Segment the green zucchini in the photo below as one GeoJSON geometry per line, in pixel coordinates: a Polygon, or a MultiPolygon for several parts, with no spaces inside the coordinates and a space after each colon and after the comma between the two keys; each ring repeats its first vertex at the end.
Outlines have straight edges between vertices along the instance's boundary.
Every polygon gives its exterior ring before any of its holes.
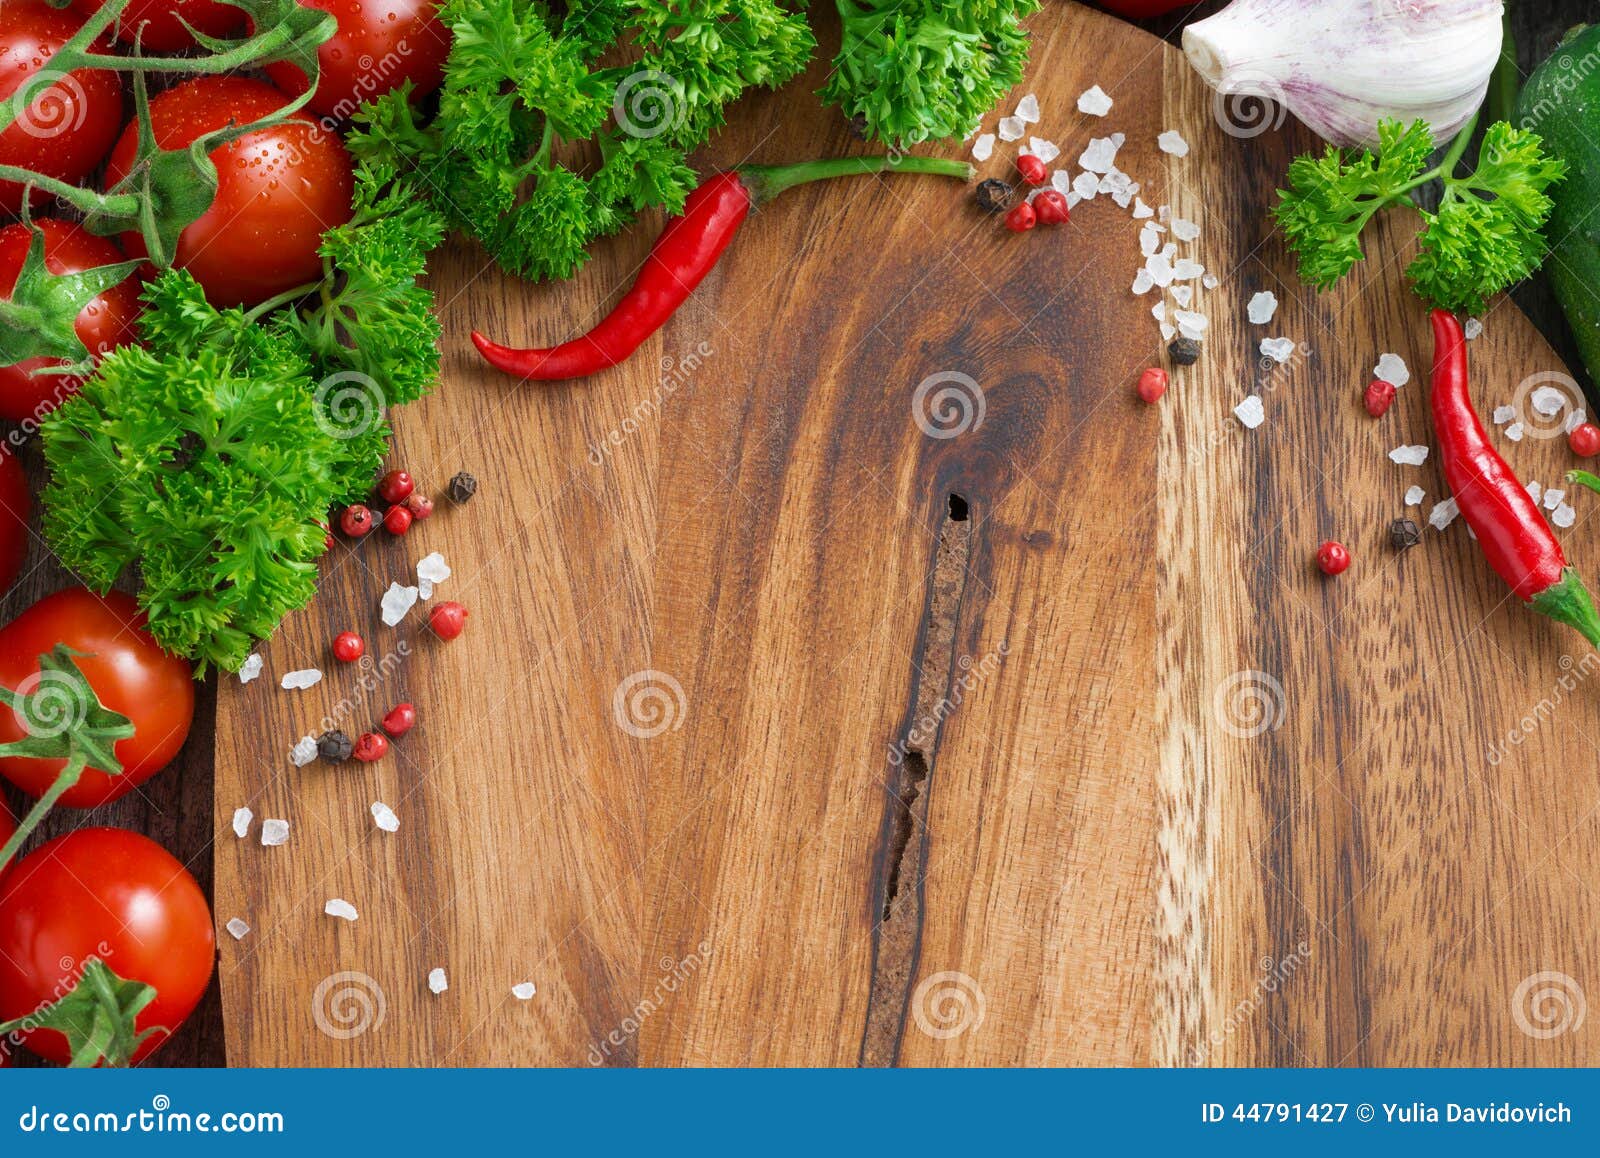
{"type": "Polygon", "coordinates": [[[1572,329],[1590,376],[1600,383],[1600,85],[1600,24],[1576,27],[1527,80],[1517,106],[1516,125],[1539,134],[1548,152],[1567,163],[1567,176],[1549,192],[1555,205],[1545,233],[1552,249],[1544,267],[1572,329]]]}

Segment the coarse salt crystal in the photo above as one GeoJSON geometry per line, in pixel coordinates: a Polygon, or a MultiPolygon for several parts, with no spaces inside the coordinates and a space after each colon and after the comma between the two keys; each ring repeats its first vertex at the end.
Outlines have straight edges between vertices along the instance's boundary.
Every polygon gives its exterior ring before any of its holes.
{"type": "Polygon", "coordinates": [[[1014,113],[1017,117],[1027,123],[1037,123],[1040,118],[1040,104],[1035,93],[1030,92],[1019,101],[1014,113]]]}
{"type": "Polygon", "coordinates": [[[1110,111],[1113,105],[1112,98],[1098,85],[1094,85],[1079,96],[1077,103],[1077,107],[1080,112],[1086,115],[1103,117],[1110,111]]]}
{"type": "Polygon", "coordinates": [[[1423,501],[1425,497],[1425,490],[1419,486],[1411,486],[1406,492],[1404,498],[1404,505],[1409,507],[1414,506],[1419,506],[1423,501]]]}
{"type": "Polygon", "coordinates": [[[1428,457],[1430,448],[1425,445],[1403,445],[1389,451],[1389,457],[1394,463],[1402,465],[1419,466],[1425,463],[1428,457]]]}
{"type": "Polygon", "coordinates": [[[1493,422],[1497,425],[1502,425],[1513,420],[1516,416],[1517,412],[1515,407],[1508,405],[1503,405],[1495,408],[1492,415],[1493,422]]]}
{"type": "Polygon", "coordinates": [[[1109,139],[1116,149],[1120,149],[1126,142],[1126,134],[1119,131],[1115,131],[1109,135],[1109,139]]]}
{"type": "Polygon", "coordinates": [[[1072,174],[1067,170],[1059,168],[1051,172],[1050,183],[1052,188],[1065,195],[1072,191],[1072,174]]]}
{"type": "Polygon", "coordinates": [[[1136,295],[1142,295],[1148,292],[1154,286],[1154,282],[1148,270],[1142,268],[1136,273],[1132,288],[1132,292],[1136,295]]]}
{"type": "Polygon", "coordinates": [[[1177,310],[1173,319],[1177,322],[1179,332],[1183,337],[1198,340],[1205,334],[1209,325],[1209,320],[1204,314],[1186,310],[1177,310]]]}
{"type": "Polygon", "coordinates": [[[236,836],[241,839],[247,836],[254,816],[252,810],[247,807],[241,807],[235,810],[232,820],[232,828],[236,836]]]}
{"type": "Polygon", "coordinates": [[[536,985],[532,982],[523,982],[517,984],[512,987],[511,991],[514,997],[523,1001],[531,1000],[536,994],[536,985]]]}
{"type": "Polygon", "coordinates": [[[1543,493],[1543,504],[1547,510],[1554,510],[1565,500],[1566,489],[1551,488],[1543,493]]]}
{"type": "Polygon", "coordinates": [[[1202,278],[1202,284],[1207,290],[1217,288],[1220,284],[1220,278],[1213,273],[1207,273],[1202,278]]]}
{"type": "Polygon", "coordinates": [[[443,993],[450,987],[444,968],[434,968],[429,972],[427,980],[428,986],[431,992],[436,995],[443,993]]]}
{"type": "Polygon", "coordinates": [[[1088,172],[1081,172],[1075,177],[1072,187],[1074,194],[1082,200],[1089,200],[1094,198],[1098,192],[1099,180],[1098,175],[1088,172]]]}
{"type": "Polygon", "coordinates": [[[1281,364],[1287,363],[1294,354],[1296,347],[1294,340],[1286,337],[1262,339],[1259,348],[1262,355],[1270,358],[1281,364]]]}
{"type": "MultiPolygon", "coordinates": [[[[432,581],[427,579],[419,579],[417,585],[419,600],[425,601],[431,599],[434,589],[434,585],[432,581]]],[[[1037,190],[1029,196],[1028,200],[1031,205],[1033,197],[1037,196],[1037,190]]]]}
{"type": "Polygon", "coordinates": [[[357,920],[359,915],[355,907],[346,900],[339,898],[327,900],[324,909],[325,914],[334,917],[353,922],[357,920]]]}
{"type": "Polygon", "coordinates": [[[1376,377],[1397,387],[1405,386],[1410,381],[1410,373],[1403,358],[1393,353],[1385,353],[1380,358],[1374,370],[1376,377]]]}
{"type": "Polygon", "coordinates": [[[1155,285],[1165,288],[1173,282],[1173,269],[1168,259],[1165,255],[1158,253],[1149,257],[1145,265],[1155,285]]]}
{"type": "Polygon", "coordinates": [[[1174,285],[1170,291],[1173,299],[1179,306],[1187,308],[1193,303],[1193,287],[1185,285],[1174,285]]]}
{"type": "Polygon", "coordinates": [[[1170,222],[1172,217],[1172,213],[1170,205],[1163,204],[1158,207],[1157,215],[1157,219],[1164,224],[1170,222]]]}
{"type": "Polygon", "coordinates": [[[1562,391],[1549,386],[1541,386],[1532,393],[1530,401],[1536,412],[1547,417],[1552,417],[1561,411],[1566,404],[1568,398],[1562,391]]]}
{"type": "Polygon", "coordinates": [[[1180,133],[1174,130],[1169,130],[1160,134],[1157,140],[1158,145],[1162,152],[1181,158],[1189,154],[1189,145],[1180,133]]]}
{"type": "Polygon", "coordinates": [[[399,819],[392,809],[386,804],[382,802],[374,802],[371,806],[371,813],[378,828],[383,831],[392,833],[399,830],[399,819]]]}
{"type": "Polygon", "coordinates": [[[1205,267],[1201,264],[1188,258],[1179,258],[1174,266],[1174,275],[1177,280],[1196,280],[1205,272],[1205,267]]]}
{"type": "Polygon", "coordinates": [[[282,676],[281,687],[287,690],[298,690],[310,688],[322,680],[323,674],[320,669],[313,668],[292,671],[282,676]]]}
{"type": "Polygon", "coordinates": [[[1170,262],[1175,261],[1177,254],[1177,247],[1175,243],[1168,242],[1161,249],[1161,255],[1170,262]]]}
{"type": "Polygon", "coordinates": [[[1584,424],[1587,420],[1585,409],[1579,407],[1570,412],[1563,424],[1563,433],[1569,434],[1579,426],[1584,424]]]}
{"type": "Polygon", "coordinates": [[[1542,484],[1536,481],[1529,481],[1525,488],[1533,500],[1538,503],[1542,496],[1542,484]]]}
{"type": "Polygon", "coordinates": [[[1557,526],[1564,529],[1573,526],[1576,520],[1576,511],[1570,504],[1562,503],[1555,508],[1550,520],[1557,526]]]}
{"type": "Polygon", "coordinates": [[[1158,301],[1151,309],[1152,315],[1159,321],[1166,321],[1168,317],[1167,310],[1167,304],[1163,301],[1158,301]]]}
{"type": "Polygon", "coordinates": [[[1060,155],[1060,149],[1054,142],[1036,137],[1030,137],[1027,151],[1047,165],[1060,155]]]}
{"type": "Polygon", "coordinates": [[[984,133],[979,136],[974,143],[971,152],[973,159],[979,162],[985,162],[992,156],[996,139],[994,133],[984,133]]]}
{"type": "Polygon", "coordinates": [[[233,936],[235,940],[241,940],[251,931],[249,925],[240,918],[235,917],[229,920],[225,927],[228,933],[233,936]]]}
{"type": "Polygon", "coordinates": [[[264,659],[258,653],[250,653],[242,664],[237,673],[239,681],[243,683],[249,683],[260,675],[264,666],[264,659]]]}
{"type": "Polygon", "coordinates": [[[1279,303],[1274,293],[1270,291],[1263,291],[1257,293],[1251,298],[1247,308],[1248,320],[1253,324],[1265,324],[1271,321],[1277,311],[1279,303]]]}
{"type": "Polygon", "coordinates": [[[316,738],[308,735],[297,741],[290,753],[290,759],[294,766],[302,767],[310,763],[318,757],[318,747],[316,738]]]}
{"type": "Polygon", "coordinates": [[[1149,257],[1160,251],[1162,234],[1153,222],[1147,222],[1140,232],[1139,240],[1142,255],[1149,257]]]}
{"type": "Polygon", "coordinates": [[[1177,330],[1170,323],[1162,322],[1160,326],[1161,337],[1163,341],[1169,341],[1177,335],[1177,330]]]}
{"type": "Polygon", "coordinates": [[[1117,145],[1109,138],[1093,138],[1080,156],[1078,163],[1080,168],[1099,174],[1107,174],[1113,166],[1117,152],[1117,145]]]}
{"type": "Polygon", "coordinates": [[[1001,118],[997,125],[997,133],[1000,140],[1009,142],[1018,140],[1023,136],[1025,129],[1025,124],[1020,118],[1013,116],[1001,118]]]}
{"type": "Polygon", "coordinates": [[[382,598],[380,607],[382,621],[385,625],[394,626],[400,622],[417,602],[420,594],[416,586],[405,586],[397,582],[392,582],[382,598]]]}
{"type": "Polygon", "coordinates": [[[1254,429],[1262,425],[1265,417],[1263,403],[1259,396],[1253,394],[1248,396],[1234,408],[1234,413],[1240,423],[1247,429],[1254,429]]]}
{"type": "Polygon", "coordinates": [[[1469,318],[1464,325],[1464,335],[1469,340],[1474,340],[1481,336],[1484,331],[1484,327],[1482,321],[1477,318],[1469,318]]]}
{"type": "Polygon", "coordinates": [[[1154,210],[1143,201],[1142,198],[1135,197],[1132,215],[1135,220],[1142,220],[1152,218],[1154,214],[1154,210]]]}
{"type": "Polygon", "coordinates": [[[1507,439],[1513,442],[1520,442],[1524,435],[1524,427],[1522,423],[1518,422],[1510,425],[1505,428],[1504,433],[1507,439]]]}
{"type": "Polygon", "coordinates": [[[288,821],[280,819],[265,819],[261,831],[261,844],[266,847],[275,847],[285,845],[289,838],[290,826],[288,821]]]}
{"type": "Polygon", "coordinates": [[[1444,500],[1436,504],[1429,515],[1429,524],[1437,530],[1442,531],[1460,514],[1457,502],[1453,497],[1444,500]]]}
{"type": "Polygon", "coordinates": [[[416,573],[419,579],[427,579],[434,582],[441,582],[450,578],[453,572],[440,552],[433,552],[421,559],[416,566],[416,573]]]}
{"type": "Polygon", "coordinates": [[[1191,242],[1199,238],[1200,232],[1199,225],[1191,221],[1180,218],[1174,218],[1171,223],[1173,235],[1183,242],[1191,242]]]}

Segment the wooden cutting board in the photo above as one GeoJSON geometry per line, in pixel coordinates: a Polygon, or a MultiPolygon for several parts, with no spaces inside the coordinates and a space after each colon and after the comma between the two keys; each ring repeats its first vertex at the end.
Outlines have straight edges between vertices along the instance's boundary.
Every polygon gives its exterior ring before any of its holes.
{"type": "MultiPolygon", "coordinates": [[[[463,468],[483,482],[478,498],[412,531],[333,551],[318,601],[265,646],[266,677],[222,688],[217,735],[216,919],[249,922],[245,940],[220,939],[229,1061],[249,1065],[1567,1064],[1597,1060],[1580,1001],[1600,980],[1590,876],[1600,853],[1600,691],[1582,640],[1511,605],[1459,523],[1402,555],[1386,546],[1390,519],[1425,516],[1442,492],[1436,466],[1398,467],[1388,450],[1426,441],[1427,319],[1401,276],[1411,221],[1393,220],[1350,285],[1322,297],[1303,290],[1263,211],[1305,132],[1215,107],[1176,51],[1128,25],[1069,3],[1039,14],[1028,82],[1067,161],[1097,135],[1126,133],[1118,164],[1203,232],[1191,251],[1223,280],[1199,298],[1212,323],[1205,355],[1153,410],[1133,399],[1133,381],[1161,352],[1148,298],[1132,296],[1138,225],[1104,196],[1078,208],[1069,227],[1016,238],[937,178],[868,178],[797,190],[757,214],[687,308],[627,365],[578,386],[516,385],[479,367],[467,330],[539,345],[589,325],[632,277],[655,223],[605,246],[574,282],[536,289],[502,278],[468,247],[446,250],[431,273],[447,329],[442,387],[399,416],[396,458],[433,492],[463,468]],[[426,635],[421,609],[396,630],[378,624],[380,594],[435,549],[455,571],[439,592],[473,609],[467,634],[446,645],[426,635]],[[355,734],[405,698],[423,720],[380,764],[292,768],[289,745],[331,720],[355,734]],[[1360,394],[1382,352],[1400,352],[1417,376],[1381,422],[1361,411],[1360,394]],[[333,665],[326,645],[344,627],[362,631],[379,662],[363,673],[333,665]],[[1346,541],[1356,564],[1333,582],[1310,565],[1317,543],[1346,541]],[[1103,121],[1076,113],[1077,94],[1098,82],[1116,101],[1103,121]],[[1250,326],[1245,302],[1267,288],[1284,303],[1271,326],[1250,326]],[[1266,425],[1245,432],[1230,411],[1249,392],[1264,397],[1266,425]],[[283,672],[316,665],[328,676],[310,692],[278,690],[283,672]],[[263,849],[257,831],[267,816],[291,821],[290,843],[263,849]],[[1301,344],[1285,366],[1260,360],[1267,335],[1301,344]],[[1160,131],[1178,128],[1193,148],[1182,160],[1157,151],[1160,131]],[[226,830],[240,804],[259,818],[245,841],[226,830]],[[374,828],[374,800],[399,813],[396,834],[374,828]],[[360,910],[353,925],[322,914],[336,896],[360,910]],[[1496,764],[1489,745],[1532,722],[1496,764]]],[[[815,105],[821,65],[800,84],[744,102],[706,166],[861,152],[836,115],[815,105]]],[[[1513,306],[1498,304],[1471,350],[1481,406],[1513,402],[1520,381],[1562,367],[1513,306]]],[[[1507,444],[1524,475],[1554,484],[1571,461],[1559,438],[1507,444]]],[[[1581,495],[1570,550],[1583,563],[1597,554],[1581,495]]]]}

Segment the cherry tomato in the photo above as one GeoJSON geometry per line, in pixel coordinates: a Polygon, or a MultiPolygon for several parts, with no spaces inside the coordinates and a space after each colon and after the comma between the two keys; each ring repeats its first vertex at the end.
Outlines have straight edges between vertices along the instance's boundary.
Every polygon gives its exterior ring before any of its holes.
{"type": "MultiPolygon", "coordinates": [[[[215,306],[253,305],[322,276],[322,260],[316,251],[325,230],[350,219],[353,182],[351,161],[341,141],[301,112],[280,125],[256,131],[209,153],[218,171],[218,192],[210,209],[181,233],[174,264],[191,272],[215,306]]],[[[180,148],[230,123],[246,123],[268,116],[288,103],[282,92],[263,82],[236,76],[207,76],[190,80],[152,98],[149,109],[156,142],[165,149],[180,148]]],[[[136,156],[137,125],[129,125],[111,153],[105,181],[111,185],[126,175],[136,156]]],[[[127,252],[142,257],[147,251],[137,230],[122,234],[127,252]]]]}
{"type": "MultiPolygon", "coordinates": [[[[42,83],[51,56],[81,28],[82,21],[72,13],[55,10],[42,0],[7,0],[0,8],[0,99],[9,100],[23,87],[33,97],[24,112],[0,134],[0,164],[19,166],[68,183],[79,183],[98,167],[116,138],[122,119],[122,81],[117,73],[99,69],[79,69],[47,86],[42,83]]],[[[23,187],[16,182],[0,182],[0,209],[14,214],[22,207],[23,187]]],[[[35,192],[29,202],[36,205],[47,198],[35,192]]]]}
{"type": "MultiPolygon", "coordinates": [[[[202,891],[187,870],[160,846],[139,834],[112,828],[87,828],[59,837],[18,862],[0,883],[0,1021],[24,1017],[52,1003],[71,990],[88,958],[99,959],[121,978],[154,986],[158,995],[137,1017],[136,1028],[176,1030],[203,998],[212,973],[215,948],[211,914],[202,891]]],[[[38,1029],[23,1035],[24,1045],[48,1060],[64,1064],[68,1059],[65,1037],[55,1030],[38,1029]]],[[[157,1032],[138,1049],[133,1060],[143,1060],[166,1039],[157,1032]]]]}
{"type": "Polygon", "coordinates": [[[0,443],[0,595],[10,589],[20,572],[26,556],[30,539],[28,524],[31,503],[30,494],[25,476],[14,447],[0,443]]]}
{"type": "MultiPolygon", "coordinates": [[[[164,653],[144,628],[145,618],[132,597],[115,591],[102,598],[83,588],[71,587],[40,600],[0,630],[0,683],[14,691],[39,671],[38,657],[60,642],[83,654],[74,659],[105,707],[130,718],[137,734],[117,742],[115,751],[126,771],[116,778],[94,768],[86,769],[78,783],[60,798],[63,805],[80,808],[94,807],[122,796],[166,766],[183,746],[192,721],[195,695],[191,667],[185,660],[164,653]]],[[[63,760],[0,756],[0,775],[35,798],[48,789],[63,766],[63,760]]],[[[26,735],[16,711],[0,707],[0,743],[11,743],[26,735]]]]}
{"type": "MultiPolygon", "coordinates": [[[[244,26],[244,14],[240,9],[212,0],[131,0],[114,26],[119,40],[131,46],[137,40],[146,55],[170,54],[195,46],[197,42],[184,26],[184,22],[205,35],[226,39],[244,26]]],[[[86,20],[103,6],[106,0],[75,0],[71,8],[86,20]]]]}
{"type": "MultiPolygon", "coordinates": [[[[334,122],[347,119],[362,103],[396,89],[406,80],[413,82],[412,100],[432,92],[442,83],[444,63],[451,45],[451,34],[439,20],[437,0],[302,0],[303,5],[334,14],[338,25],[334,36],[318,48],[319,81],[308,107],[334,122]]],[[[279,62],[267,65],[266,72],[278,88],[298,97],[308,86],[304,72],[294,64],[279,62]]]]}
{"type": "MultiPolygon", "coordinates": [[[[0,367],[0,416],[14,422],[37,421],[78,390],[82,378],[33,372],[55,360],[36,358],[0,367]]],[[[79,313],[73,328],[90,353],[98,356],[136,339],[132,323],[141,311],[139,278],[133,275],[90,301],[79,313]]],[[[45,235],[45,266],[53,275],[76,273],[125,260],[123,252],[112,242],[89,233],[76,223],[42,217],[33,222],[45,235]]],[[[32,241],[32,232],[20,222],[0,229],[0,296],[10,297],[32,241]]]]}

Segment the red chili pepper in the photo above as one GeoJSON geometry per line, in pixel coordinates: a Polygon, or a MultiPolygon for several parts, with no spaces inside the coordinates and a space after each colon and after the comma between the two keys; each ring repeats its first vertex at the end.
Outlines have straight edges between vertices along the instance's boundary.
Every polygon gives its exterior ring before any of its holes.
{"type": "Polygon", "coordinates": [[[1567,565],[1562,547],[1523,484],[1490,443],[1470,399],[1465,335],[1459,322],[1449,311],[1433,310],[1432,321],[1436,344],[1431,405],[1445,481],[1491,566],[1531,609],[1575,628],[1596,646],[1600,646],[1600,616],[1579,573],[1567,565]]]}
{"type": "Polygon", "coordinates": [[[922,157],[862,157],[814,161],[785,166],[747,166],[710,177],[687,196],[682,216],[669,220],[647,258],[637,280],[612,311],[587,333],[551,348],[521,349],[501,346],[474,330],[472,339],[483,358],[496,368],[524,379],[554,380],[584,377],[624,361],[678,309],[719,260],[751,210],[796,185],[840,176],[890,172],[934,174],[971,179],[971,166],[959,161],[922,157]]]}

